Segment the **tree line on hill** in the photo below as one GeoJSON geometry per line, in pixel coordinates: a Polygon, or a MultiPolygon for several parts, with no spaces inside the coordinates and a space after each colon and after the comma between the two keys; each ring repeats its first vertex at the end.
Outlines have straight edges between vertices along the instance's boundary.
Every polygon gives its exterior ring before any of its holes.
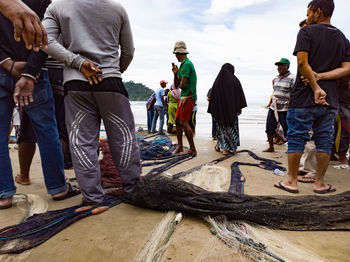
{"type": "Polygon", "coordinates": [[[143,84],[141,83],[136,83],[132,81],[127,81],[129,82],[124,82],[124,85],[129,95],[129,100],[132,101],[147,101],[150,96],[154,93],[154,91],[143,84]]]}

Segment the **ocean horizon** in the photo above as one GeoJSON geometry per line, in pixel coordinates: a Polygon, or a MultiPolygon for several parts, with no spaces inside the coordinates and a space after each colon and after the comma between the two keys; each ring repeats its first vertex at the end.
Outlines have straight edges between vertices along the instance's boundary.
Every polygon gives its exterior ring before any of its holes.
{"type": "MultiPolygon", "coordinates": [[[[268,110],[261,104],[252,104],[242,110],[242,113],[239,117],[239,123],[241,146],[248,145],[250,146],[258,144],[265,143],[266,139],[265,128],[266,119],[268,110]]],[[[196,119],[196,138],[203,139],[211,139],[212,122],[211,115],[207,111],[208,103],[198,103],[198,109],[196,119]]],[[[130,101],[131,108],[134,115],[136,130],[141,127],[147,131],[147,117],[146,110],[145,101],[130,101]]],[[[164,128],[166,131],[166,124],[164,124],[164,128]]],[[[158,130],[158,122],[156,127],[158,130]]]]}

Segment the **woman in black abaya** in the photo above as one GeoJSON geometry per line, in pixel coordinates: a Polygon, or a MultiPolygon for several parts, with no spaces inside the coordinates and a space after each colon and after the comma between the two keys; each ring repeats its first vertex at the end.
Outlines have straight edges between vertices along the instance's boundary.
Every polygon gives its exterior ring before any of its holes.
{"type": "Polygon", "coordinates": [[[224,155],[231,153],[235,153],[240,143],[239,136],[238,117],[241,113],[243,108],[247,107],[245,96],[240,81],[234,74],[234,66],[226,62],[222,67],[213,85],[212,90],[211,98],[209,102],[208,113],[210,113],[217,123],[217,144],[215,148],[218,151],[222,151],[224,155]]]}

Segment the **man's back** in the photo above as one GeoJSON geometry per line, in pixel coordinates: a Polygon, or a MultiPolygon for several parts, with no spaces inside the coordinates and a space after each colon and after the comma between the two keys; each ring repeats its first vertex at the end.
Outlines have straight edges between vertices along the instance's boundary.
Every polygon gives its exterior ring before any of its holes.
{"type": "Polygon", "coordinates": [[[156,98],[155,106],[158,106],[163,107],[163,103],[162,102],[161,97],[165,95],[165,92],[163,88],[159,88],[156,92],[155,98],[156,98]]]}
{"type": "MultiPolygon", "coordinates": [[[[312,69],[318,73],[330,71],[336,68],[340,67],[341,63],[347,59],[350,55],[349,42],[345,37],[341,31],[331,25],[323,24],[313,24],[305,27],[301,29],[298,35],[297,43],[294,52],[294,56],[299,52],[308,52],[308,61],[312,69]]],[[[291,96],[291,107],[307,107],[317,105],[314,103],[313,92],[310,87],[304,85],[300,78],[301,74],[298,70],[298,75],[291,96]]],[[[327,94],[326,98],[331,107],[338,108],[338,95],[336,81],[320,81],[319,85],[327,94]]]]}
{"type": "MultiPolygon", "coordinates": [[[[121,72],[125,71],[132,59],[134,51],[133,41],[128,17],[126,11],[118,2],[111,0],[56,0],[49,7],[45,15],[44,24],[47,30],[49,37],[49,43],[52,42],[53,36],[57,37],[57,34],[61,33],[64,47],[71,52],[80,56],[84,59],[89,60],[99,67],[103,72],[103,76],[113,76],[120,77],[121,72]],[[121,46],[121,52],[119,52],[119,46],[121,46]]],[[[79,75],[69,72],[74,75],[67,74],[71,81],[79,75]]],[[[85,80],[80,74],[79,80],[85,80]]]]}

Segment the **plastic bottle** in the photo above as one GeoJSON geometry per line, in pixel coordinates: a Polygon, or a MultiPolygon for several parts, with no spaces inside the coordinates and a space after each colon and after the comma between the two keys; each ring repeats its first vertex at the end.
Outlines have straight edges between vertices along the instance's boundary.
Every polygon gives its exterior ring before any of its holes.
{"type": "Polygon", "coordinates": [[[286,174],[284,172],[277,168],[276,168],[273,173],[278,176],[283,176],[286,174]]]}

